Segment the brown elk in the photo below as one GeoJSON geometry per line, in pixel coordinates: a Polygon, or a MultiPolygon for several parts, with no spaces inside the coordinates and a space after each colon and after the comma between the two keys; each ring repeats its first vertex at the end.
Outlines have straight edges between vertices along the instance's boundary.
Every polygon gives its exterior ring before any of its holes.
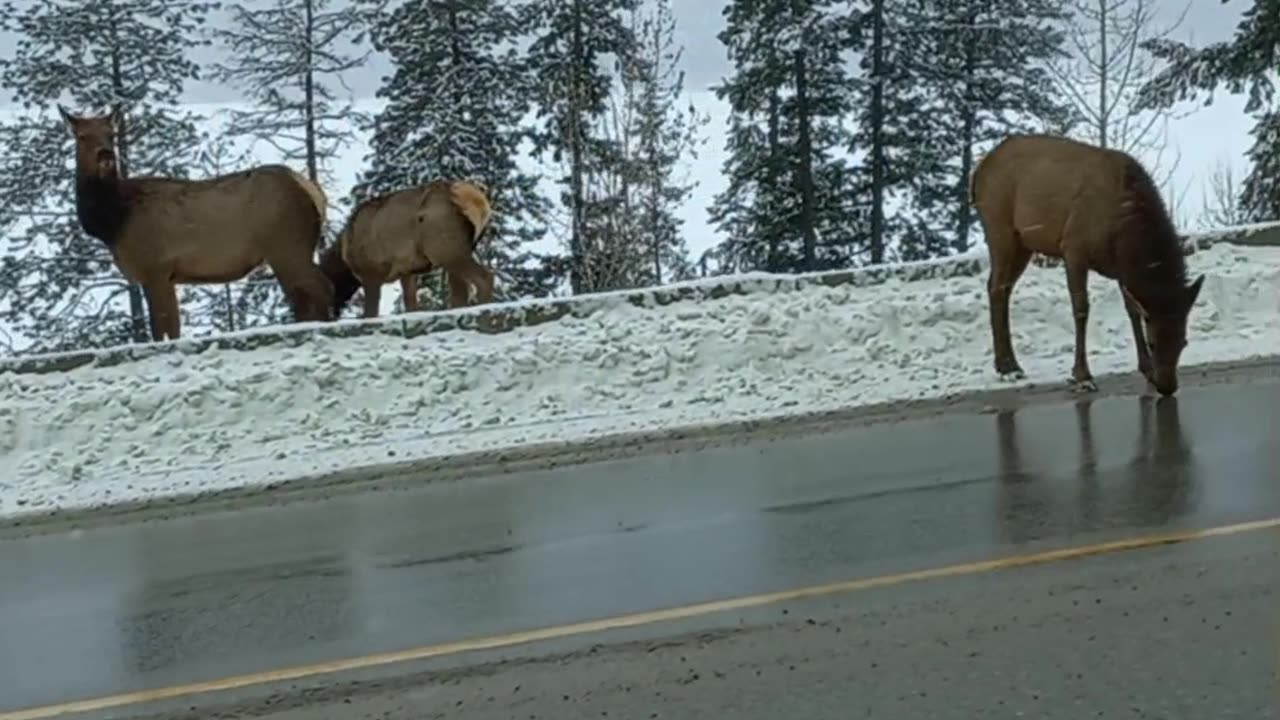
{"type": "Polygon", "coordinates": [[[79,117],[58,106],[62,116],[75,139],[76,167],[75,193],[77,214],[82,230],[106,244],[118,269],[128,281],[141,285],[148,305],[152,340],[179,338],[180,320],[176,284],[224,283],[240,279],[265,262],[272,268],[299,321],[331,320],[332,285],[315,263],[314,254],[321,240],[327,202],[321,189],[299,173],[283,165],[264,165],[233,173],[197,180],[150,176],[121,178],[115,147],[115,123],[112,115],[79,117]]]}
{"type": "Polygon", "coordinates": [[[1087,274],[1091,270],[1118,283],[1131,322],[1139,370],[1162,395],[1173,395],[1178,389],[1177,366],[1186,344],[1188,317],[1202,287],[1203,275],[1189,283],[1181,240],[1152,178],[1138,161],[1126,153],[1048,135],[1015,135],[1004,140],[981,160],[970,177],[970,202],[976,207],[985,235],[991,265],[988,286],[995,370],[1003,376],[1024,377],[1013,350],[1009,326],[1009,302],[1012,291],[1034,253],[1063,259],[1074,319],[1075,353],[1072,380],[1078,390],[1097,390],[1086,357],[1086,327],[1089,310],[1087,274]]]}
{"type": "Polygon", "coordinates": [[[400,279],[406,312],[418,310],[416,275],[438,267],[445,271],[450,288],[449,307],[466,305],[474,287],[477,305],[493,300],[493,272],[476,261],[473,254],[479,238],[491,220],[492,212],[483,188],[475,183],[440,180],[366,199],[353,210],[338,239],[321,253],[320,265],[335,287],[333,310],[336,318],[358,288],[364,290],[364,318],[378,316],[381,285],[400,279]]]}

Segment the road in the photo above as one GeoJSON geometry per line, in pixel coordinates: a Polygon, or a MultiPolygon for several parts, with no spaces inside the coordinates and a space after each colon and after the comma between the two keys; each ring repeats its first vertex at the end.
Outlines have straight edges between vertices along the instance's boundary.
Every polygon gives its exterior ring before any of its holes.
{"type": "Polygon", "coordinates": [[[92,717],[207,717],[213,711],[278,718],[576,717],[970,717],[981,712],[993,717],[1274,717],[1280,702],[1280,523],[1258,525],[1214,537],[1047,562],[1044,552],[1114,541],[1280,518],[1280,383],[1186,387],[1176,399],[1110,397],[987,414],[958,415],[542,471],[0,542],[0,577],[22,579],[0,584],[0,720],[55,717],[58,703],[86,700],[92,717]],[[763,601],[698,608],[696,604],[860,579],[888,578],[763,601]],[[539,643],[516,645],[522,631],[552,627],[539,643]],[[972,565],[1005,557],[1032,557],[1023,566],[972,565]],[[942,566],[953,574],[923,578],[902,575],[942,566]],[[394,662],[377,654],[416,648],[394,662]],[[275,680],[262,672],[302,667],[275,680]],[[208,682],[233,677],[222,692],[208,682]]]}

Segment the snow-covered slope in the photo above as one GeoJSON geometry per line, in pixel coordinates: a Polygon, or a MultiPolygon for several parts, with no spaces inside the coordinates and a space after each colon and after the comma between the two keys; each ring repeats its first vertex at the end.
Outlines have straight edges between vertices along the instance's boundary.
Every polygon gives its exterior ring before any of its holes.
{"type": "MultiPolygon", "coordinates": [[[[980,276],[770,292],[773,282],[742,283],[749,292],[714,299],[638,306],[620,297],[595,301],[595,311],[494,335],[458,330],[405,337],[390,334],[319,338],[289,347],[163,353],[130,363],[47,374],[0,373],[0,515],[85,507],[116,501],[272,483],[350,467],[684,424],[701,424],[938,395],[1002,386],[991,368],[985,273],[980,276]]],[[[1186,364],[1259,356],[1280,349],[1280,248],[1223,245],[1189,256],[1191,271],[1209,276],[1193,316],[1186,364]]],[[[1011,312],[1015,346],[1031,383],[1057,382],[1068,377],[1072,347],[1071,317],[1062,270],[1031,267],[1015,291],[1011,312]]],[[[1128,323],[1115,285],[1096,276],[1091,279],[1090,355],[1093,372],[1132,371],[1135,361],[1128,323]]]]}

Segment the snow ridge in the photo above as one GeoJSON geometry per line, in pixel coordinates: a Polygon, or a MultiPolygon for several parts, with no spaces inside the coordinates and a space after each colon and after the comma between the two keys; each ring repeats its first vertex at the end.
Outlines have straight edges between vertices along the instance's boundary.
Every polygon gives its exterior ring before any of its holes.
{"type": "MultiPolygon", "coordinates": [[[[569,315],[582,317],[626,303],[644,307],[691,300],[714,300],[728,294],[770,293],[796,291],[815,285],[867,287],[893,281],[912,282],[986,274],[988,265],[985,250],[977,246],[967,253],[944,258],[837,271],[792,274],[746,273],[673,283],[660,287],[599,293],[562,299],[533,299],[455,310],[386,316],[370,320],[346,320],[335,323],[298,323],[197,337],[187,337],[175,342],[129,344],[108,348],[0,359],[0,373],[57,372],[88,366],[103,367],[171,353],[199,353],[213,348],[246,350],[271,346],[297,346],[319,337],[334,338],[381,334],[403,337],[462,329],[493,333],[554,321],[569,315]]],[[[1280,221],[1225,228],[1184,238],[1189,255],[1222,243],[1250,246],[1280,246],[1280,221]]],[[[1039,255],[1032,263],[1040,264],[1039,255]]]]}
{"type": "MultiPolygon", "coordinates": [[[[910,283],[886,275],[877,283],[829,285],[791,276],[752,275],[735,279],[741,292],[688,291],[687,296],[616,293],[573,303],[575,310],[552,322],[490,334],[461,329],[408,333],[405,318],[384,321],[387,330],[354,338],[298,334],[289,344],[230,350],[211,343],[184,351],[155,352],[134,361],[51,373],[0,373],[0,516],[64,511],[177,494],[254,487],[350,468],[555,441],[568,443],[613,433],[756,418],[1002,387],[991,366],[985,275],[944,275],[910,283]]],[[[1216,244],[1189,257],[1190,273],[1208,275],[1192,321],[1184,364],[1255,358],[1280,348],[1280,248],[1216,244]]],[[[1010,317],[1015,345],[1030,384],[1064,381],[1070,370],[1073,331],[1066,287],[1060,270],[1031,267],[1014,292],[1010,317]]],[[[1095,374],[1134,370],[1135,358],[1127,317],[1114,283],[1091,275],[1090,360],[1095,374]]]]}

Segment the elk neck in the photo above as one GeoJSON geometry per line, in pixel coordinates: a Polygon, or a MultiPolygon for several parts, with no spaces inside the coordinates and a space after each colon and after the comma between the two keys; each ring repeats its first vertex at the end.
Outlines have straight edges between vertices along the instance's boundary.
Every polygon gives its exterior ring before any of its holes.
{"type": "Polygon", "coordinates": [[[130,211],[124,195],[121,179],[115,178],[103,178],[78,172],[75,186],[77,213],[78,220],[84,232],[98,239],[110,248],[114,245],[130,211]]]}

